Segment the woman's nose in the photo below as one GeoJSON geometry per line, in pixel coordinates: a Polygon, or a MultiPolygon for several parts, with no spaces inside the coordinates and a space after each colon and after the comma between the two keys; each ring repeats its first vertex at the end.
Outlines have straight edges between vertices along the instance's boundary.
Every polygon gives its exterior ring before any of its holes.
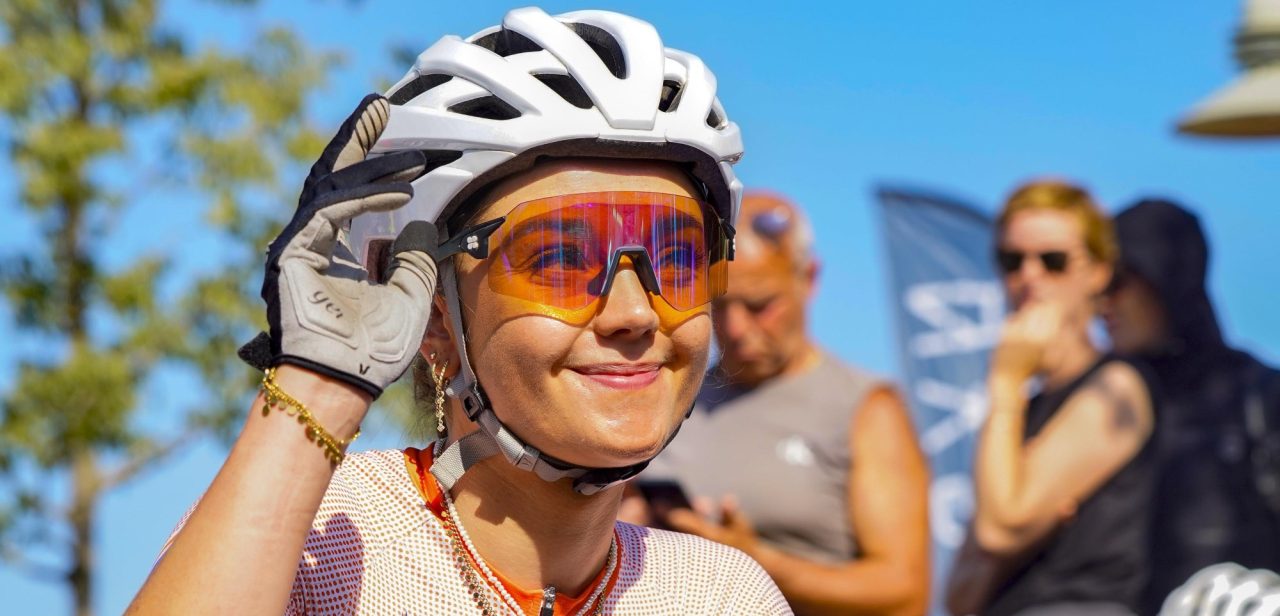
{"type": "Polygon", "coordinates": [[[628,256],[624,256],[620,261],[609,292],[603,299],[603,305],[594,320],[594,328],[601,336],[635,336],[646,335],[657,329],[659,318],[652,305],[650,295],[645,288],[635,270],[634,264],[628,256]]]}

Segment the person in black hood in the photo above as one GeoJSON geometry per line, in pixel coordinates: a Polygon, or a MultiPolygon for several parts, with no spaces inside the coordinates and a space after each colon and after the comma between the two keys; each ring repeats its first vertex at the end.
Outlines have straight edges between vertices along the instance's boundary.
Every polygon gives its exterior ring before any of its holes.
{"type": "Polygon", "coordinates": [[[1215,563],[1232,561],[1249,568],[1280,569],[1280,373],[1225,343],[1205,285],[1209,248],[1197,217],[1173,202],[1143,199],[1114,218],[1121,254],[1119,268],[1100,309],[1116,352],[1142,357],[1153,368],[1163,392],[1157,439],[1160,475],[1157,486],[1152,531],[1151,574],[1142,609],[1146,613],[1157,613],[1166,596],[1198,570],[1215,563]]]}

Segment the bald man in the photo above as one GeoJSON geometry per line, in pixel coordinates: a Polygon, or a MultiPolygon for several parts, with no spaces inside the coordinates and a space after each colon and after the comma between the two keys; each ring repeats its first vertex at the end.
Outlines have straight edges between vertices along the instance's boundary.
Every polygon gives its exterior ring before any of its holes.
{"type": "MultiPolygon", "coordinates": [[[[676,439],[642,476],[639,484],[651,486],[658,480],[675,480],[692,499],[699,512],[676,508],[655,522],[739,548],[755,558],[771,574],[797,614],[924,614],[929,584],[926,465],[902,399],[887,382],[849,366],[821,349],[807,331],[807,308],[815,293],[819,265],[812,250],[813,232],[803,213],[785,197],[765,191],[745,195],[727,293],[713,304],[713,318],[722,355],[704,383],[695,408],[676,439]]],[[[866,323],[849,323],[853,327],[873,327],[866,323]]],[[[651,514],[664,508],[655,502],[651,514]]]]}

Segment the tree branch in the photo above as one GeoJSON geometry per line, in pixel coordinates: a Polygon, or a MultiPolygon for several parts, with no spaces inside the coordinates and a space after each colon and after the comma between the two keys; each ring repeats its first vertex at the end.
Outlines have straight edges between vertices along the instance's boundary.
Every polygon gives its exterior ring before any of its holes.
{"type": "Polygon", "coordinates": [[[186,445],[194,441],[199,435],[199,430],[194,428],[188,428],[185,432],[175,437],[165,444],[149,448],[138,453],[117,468],[105,474],[102,484],[104,490],[109,490],[130,480],[152,464],[167,457],[186,445]]]}
{"type": "Polygon", "coordinates": [[[8,548],[0,556],[0,561],[10,565],[16,570],[27,576],[42,582],[51,583],[62,583],[66,581],[67,571],[57,566],[33,561],[19,550],[8,548]]]}

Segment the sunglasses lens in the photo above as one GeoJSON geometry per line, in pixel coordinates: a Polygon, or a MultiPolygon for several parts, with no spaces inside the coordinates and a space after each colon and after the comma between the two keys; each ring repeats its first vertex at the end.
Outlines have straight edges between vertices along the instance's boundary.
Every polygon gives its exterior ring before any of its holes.
{"type": "Polygon", "coordinates": [[[581,308],[593,301],[589,290],[601,288],[607,255],[601,248],[607,228],[607,210],[590,204],[560,208],[553,207],[545,200],[521,204],[509,214],[506,221],[490,239],[489,282],[491,289],[500,294],[516,297],[540,304],[570,309],[581,308]]]}
{"type": "Polygon", "coordinates": [[[763,212],[752,218],[752,228],[757,234],[774,241],[780,240],[790,230],[792,223],[791,217],[787,211],[781,208],[763,212]]]}
{"type": "MultiPolygon", "coordinates": [[[[1045,271],[1055,274],[1065,273],[1069,260],[1069,254],[1063,251],[1050,251],[1042,253],[1032,253],[1032,257],[1038,257],[1045,271]]],[[[1012,274],[1019,271],[1022,267],[1026,252],[999,249],[996,254],[996,261],[1001,271],[1005,274],[1012,274]]]]}
{"type": "Polygon", "coordinates": [[[1053,273],[1061,273],[1065,271],[1068,261],[1068,257],[1067,253],[1060,251],[1052,251],[1039,254],[1040,258],[1046,271],[1053,273]]]}
{"type": "Polygon", "coordinates": [[[1016,272],[1020,269],[1023,259],[1023,253],[1018,251],[998,250],[996,254],[996,262],[1003,273],[1008,274],[1016,272]]]}
{"type": "Polygon", "coordinates": [[[685,311],[703,305],[724,292],[726,283],[725,240],[718,219],[709,207],[693,199],[671,195],[636,192],[607,192],[560,196],[528,202],[516,207],[490,240],[489,285],[495,292],[555,308],[575,310],[591,305],[605,290],[615,252],[644,251],[647,255],[662,297],[674,310],[685,311]]]}

